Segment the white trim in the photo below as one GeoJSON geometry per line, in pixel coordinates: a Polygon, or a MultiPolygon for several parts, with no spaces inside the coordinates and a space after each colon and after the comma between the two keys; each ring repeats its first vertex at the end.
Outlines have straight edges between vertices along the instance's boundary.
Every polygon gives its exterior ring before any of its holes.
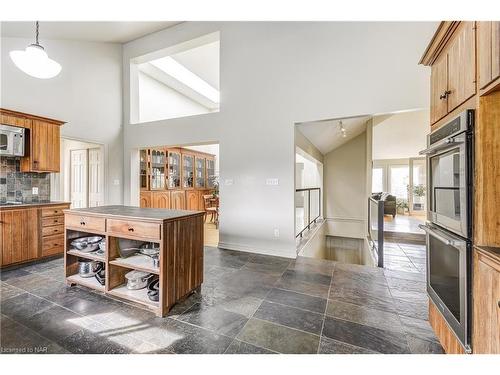
{"type": "Polygon", "coordinates": [[[331,221],[350,222],[354,222],[361,223],[366,222],[366,220],[362,218],[343,217],[329,217],[324,220],[331,221]]]}
{"type": "Polygon", "coordinates": [[[297,256],[295,247],[291,249],[290,256],[284,255],[277,255],[275,251],[265,248],[258,248],[254,246],[249,246],[241,244],[229,243],[220,241],[217,248],[223,249],[243,252],[255,254],[268,255],[277,257],[281,257],[293,259],[296,259],[297,256]]]}

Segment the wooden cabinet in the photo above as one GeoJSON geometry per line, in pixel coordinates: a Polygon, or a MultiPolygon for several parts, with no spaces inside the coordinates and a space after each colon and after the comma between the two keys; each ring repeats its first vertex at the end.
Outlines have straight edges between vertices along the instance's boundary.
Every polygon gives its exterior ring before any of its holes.
{"type": "Polygon", "coordinates": [[[477,23],[478,56],[478,65],[479,87],[480,89],[484,89],[491,83],[500,77],[500,21],[482,21],[477,23]]]}
{"type": "Polygon", "coordinates": [[[157,208],[164,208],[169,209],[170,207],[170,193],[171,192],[168,191],[164,192],[153,192],[152,207],[157,208]]]}
{"type": "Polygon", "coordinates": [[[476,94],[476,83],[475,22],[456,22],[454,26],[449,26],[448,39],[441,45],[441,49],[433,50],[434,55],[430,55],[429,48],[420,62],[431,66],[431,124],[435,123],[457,108],[476,94]]]}
{"type": "Polygon", "coordinates": [[[38,234],[39,219],[38,218],[38,210],[35,208],[20,208],[22,209],[0,211],[1,239],[0,243],[1,247],[1,265],[4,266],[36,259],[39,253],[38,234]]]}
{"type": "Polygon", "coordinates": [[[199,203],[200,195],[199,191],[193,190],[188,190],[190,191],[186,191],[186,209],[189,210],[198,210],[199,208],[199,203]]]}
{"type": "Polygon", "coordinates": [[[183,190],[178,190],[174,191],[171,191],[171,209],[183,210],[186,209],[186,198],[185,191],[183,190]]]}
{"type": "Polygon", "coordinates": [[[474,254],[473,298],[473,352],[477,354],[500,354],[500,250],[495,257],[494,252],[482,250],[476,248],[474,254]]]}
{"type": "Polygon", "coordinates": [[[147,208],[152,207],[152,193],[148,191],[141,191],[140,196],[140,207],[147,208]]]}
{"type": "Polygon", "coordinates": [[[448,113],[448,107],[446,98],[448,90],[448,58],[447,54],[442,54],[431,67],[431,123],[435,123],[442,118],[448,113]]]}

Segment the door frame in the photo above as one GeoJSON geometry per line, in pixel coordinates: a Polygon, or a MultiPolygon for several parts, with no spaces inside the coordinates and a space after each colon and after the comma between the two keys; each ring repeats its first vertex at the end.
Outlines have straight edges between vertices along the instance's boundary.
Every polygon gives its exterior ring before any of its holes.
{"type": "MultiPolygon", "coordinates": [[[[103,153],[103,196],[104,200],[103,204],[106,205],[109,200],[109,181],[107,181],[107,174],[109,161],[108,156],[109,153],[107,144],[89,139],[65,136],[61,135],[60,140],[62,146],[63,140],[75,141],[92,144],[102,149],[103,153]]],[[[65,155],[61,155],[60,159],[61,167],[61,173],[50,173],[50,199],[56,201],[64,201],[64,184],[65,168],[64,170],[65,155]]],[[[63,149],[61,146],[61,153],[63,149]]]]}

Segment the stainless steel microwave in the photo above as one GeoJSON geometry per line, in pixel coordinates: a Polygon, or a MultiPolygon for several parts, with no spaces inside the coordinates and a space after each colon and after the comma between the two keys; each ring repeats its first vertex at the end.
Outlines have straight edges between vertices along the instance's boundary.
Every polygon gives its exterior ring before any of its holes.
{"type": "Polygon", "coordinates": [[[24,156],[25,148],[25,129],[23,128],[0,124],[0,156],[24,156]]]}

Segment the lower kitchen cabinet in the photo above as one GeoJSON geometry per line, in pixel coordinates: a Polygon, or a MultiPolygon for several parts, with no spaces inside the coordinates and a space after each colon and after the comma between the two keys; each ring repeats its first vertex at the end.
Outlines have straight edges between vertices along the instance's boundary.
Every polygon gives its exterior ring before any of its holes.
{"type": "Polygon", "coordinates": [[[8,210],[0,212],[1,236],[1,265],[4,266],[36,259],[39,254],[39,243],[38,238],[39,220],[37,208],[24,208],[15,210],[8,210]]]}
{"type": "Polygon", "coordinates": [[[141,191],[140,196],[140,207],[145,208],[159,208],[183,210],[205,211],[204,195],[212,194],[213,190],[207,189],[192,189],[190,190],[180,190],[158,191],[141,191]]]}
{"type": "Polygon", "coordinates": [[[152,193],[152,203],[151,207],[158,208],[170,208],[170,193],[171,192],[168,191],[164,192],[156,192],[152,193]]]}
{"type": "Polygon", "coordinates": [[[500,354],[500,250],[496,249],[487,249],[476,248],[474,252],[473,295],[473,352],[476,354],[500,354]]]}
{"type": "Polygon", "coordinates": [[[177,190],[175,191],[171,191],[171,209],[184,210],[186,209],[186,195],[184,190],[177,190]]]}
{"type": "Polygon", "coordinates": [[[186,209],[189,210],[198,210],[199,208],[199,204],[200,194],[198,191],[194,190],[190,190],[186,191],[186,209]]]}
{"type": "Polygon", "coordinates": [[[148,191],[142,191],[140,194],[140,207],[147,208],[153,207],[152,206],[152,192],[148,191]]]}
{"type": "Polygon", "coordinates": [[[0,266],[7,266],[26,262],[49,256],[53,256],[64,252],[64,219],[63,210],[69,208],[69,203],[64,205],[34,206],[8,208],[0,210],[0,266]]]}

